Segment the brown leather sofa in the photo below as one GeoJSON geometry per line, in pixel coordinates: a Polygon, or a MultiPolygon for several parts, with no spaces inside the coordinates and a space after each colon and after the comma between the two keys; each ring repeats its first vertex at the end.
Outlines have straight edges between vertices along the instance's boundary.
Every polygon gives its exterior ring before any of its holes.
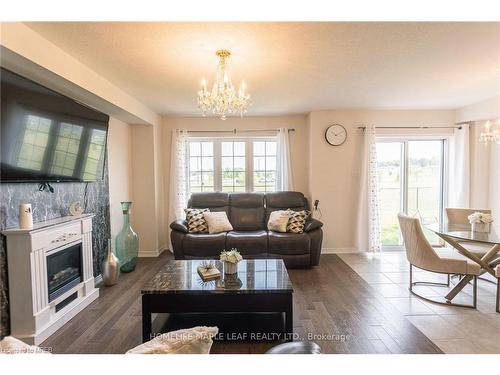
{"type": "Polygon", "coordinates": [[[183,220],[178,220],[171,223],[171,238],[175,259],[202,259],[217,258],[223,249],[237,248],[245,259],[259,258],[281,258],[289,268],[296,267],[306,267],[318,265],[320,256],[323,233],[321,228],[323,224],[319,221],[311,218],[306,223],[303,234],[289,233],[280,233],[267,230],[267,224],[270,213],[276,210],[285,210],[289,208],[296,211],[310,209],[307,200],[301,192],[247,193],[228,193],[216,192],[214,193],[193,193],[188,203],[188,208],[208,208],[212,211],[225,211],[234,229],[233,231],[215,234],[201,233],[188,233],[187,222],[183,220]]]}

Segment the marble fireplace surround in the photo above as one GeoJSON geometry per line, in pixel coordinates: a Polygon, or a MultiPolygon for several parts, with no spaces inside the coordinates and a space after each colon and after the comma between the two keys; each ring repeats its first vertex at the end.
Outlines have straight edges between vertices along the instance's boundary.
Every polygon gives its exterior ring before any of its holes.
{"type": "MultiPolygon", "coordinates": [[[[45,191],[39,192],[37,183],[0,183],[0,231],[18,226],[18,208],[20,203],[32,203],[34,223],[44,221],[69,215],[69,207],[72,202],[80,202],[87,213],[95,214],[92,221],[93,233],[92,237],[93,259],[93,274],[95,278],[101,274],[101,263],[105,256],[107,240],[110,236],[109,189],[107,161],[105,167],[104,179],[100,181],[84,183],[78,182],[69,182],[53,183],[54,193],[45,191]]],[[[8,274],[7,267],[6,238],[2,235],[0,239],[0,339],[10,334],[8,274]]]]}

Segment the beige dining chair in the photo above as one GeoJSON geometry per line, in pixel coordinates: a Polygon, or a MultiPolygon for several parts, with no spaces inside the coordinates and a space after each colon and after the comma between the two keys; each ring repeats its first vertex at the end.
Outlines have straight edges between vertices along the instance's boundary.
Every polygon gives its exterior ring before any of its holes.
{"type": "Polygon", "coordinates": [[[476,263],[460,255],[452,258],[448,257],[440,257],[431,245],[425,236],[418,218],[411,217],[403,213],[398,213],[398,219],[405,246],[407,259],[410,264],[410,272],[409,289],[411,293],[424,300],[438,304],[472,308],[476,308],[477,304],[477,277],[480,273],[481,267],[476,263]],[[450,301],[442,302],[422,296],[414,291],[413,287],[419,285],[429,285],[450,287],[450,274],[470,275],[473,276],[473,300],[471,305],[453,303],[450,301]],[[422,282],[413,282],[413,267],[436,273],[445,274],[449,277],[446,283],[422,282]]]}
{"type": "MultiPolygon", "coordinates": [[[[468,217],[468,216],[476,212],[491,214],[491,210],[487,209],[476,209],[454,208],[445,208],[448,224],[458,224],[471,226],[468,217]]],[[[491,247],[490,245],[464,240],[460,240],[462,241],[458,241],[464,248],[473,254],[481,258],[481,257],[485,255],[491,247]]]]}
{"type": "MultiPolygon", "coordinates": [[[[457,224],[466,225],[470,227],[471,225],[469,221],[468,216],[475,212],[479,212],[487,214],[491,214],[491,209],[463,208],[445,208],[446,212],[447,220],[449,224],[457,224]]],[[[457,242],[468,251],[477,257],[481,258],[491,249],[491,245],[473,241],[463,240],[457,242]]],[[[487,282],[494,283],[490,279],[481,277],[478,278],[482,280],[487,282]]],[[[458,275],[454,275],[451,277],[460,276],[458,275]]]]}

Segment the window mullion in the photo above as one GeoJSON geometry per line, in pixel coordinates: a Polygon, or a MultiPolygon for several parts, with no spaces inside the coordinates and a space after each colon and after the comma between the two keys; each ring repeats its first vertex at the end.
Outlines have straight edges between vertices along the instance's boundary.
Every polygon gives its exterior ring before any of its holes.
{"type": "Polygon", "coordinates": [[[252,139],[248,139],[246,140],[245,151],[245,159],[246,157],[245,166],[246,170],[245,175],[246,173],[245,182],[245,189],[248,193],[253,191],[253,141],[252,139]]]}
{"type": "Polygon", "coordinates": [[[221,141],[214,141],[214,190],[217,191],[222,191],[222,181],[221,160],[221,141]]]}

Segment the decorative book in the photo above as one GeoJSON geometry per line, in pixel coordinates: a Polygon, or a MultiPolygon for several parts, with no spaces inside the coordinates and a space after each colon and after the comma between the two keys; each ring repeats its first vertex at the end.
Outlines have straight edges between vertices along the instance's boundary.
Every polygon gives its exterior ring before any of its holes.
{"type": "Polygon", "coordinates": [[[220,278],[221,274],[221,272],[216,268],[214,264],[210,264],[206,265],[204,264],[197,267],[197,271],[203,281],[207,281],[214,280],[220,278]]]}

